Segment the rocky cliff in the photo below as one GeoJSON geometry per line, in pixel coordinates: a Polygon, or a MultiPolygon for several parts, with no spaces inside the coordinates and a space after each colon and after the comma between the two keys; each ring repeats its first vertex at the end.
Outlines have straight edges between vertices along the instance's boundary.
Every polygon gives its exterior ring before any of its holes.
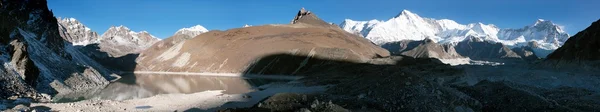
{"type": "Polygon", "coordinates": [[[48,8],[45,0],[5,0],[0,3],[0,62],[4,63],[0,73],[0,85],[5,86],[0,93],[0,98],[4,98],[12,96],[21,97],[30,97],[39,98],[36,92],[50,94],[63,93],[103,86],[109,83],[106,79],[112,79],[109,71],[94,61],[77,50],[69,43],[64,40],[59,33],[59,28],[57,20],[48,8]]]}
{"type": "Polygon", "coordinates": [[[591,65],[592,67],[597,69],[600,65],[600,20],[599,20],[592,23],[589,27],[584,30],[579,32],[575,35],[567,40],[564,45],[548,55],[547,60],[549,62],[558,62],[557,65],[561,67],[561,64],[580,64],[591,65]]]}

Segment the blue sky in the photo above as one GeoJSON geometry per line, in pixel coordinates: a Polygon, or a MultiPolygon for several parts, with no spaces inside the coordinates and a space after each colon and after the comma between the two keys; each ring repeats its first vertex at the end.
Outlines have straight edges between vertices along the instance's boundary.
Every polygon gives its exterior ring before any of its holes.
{"type": "Polygon", "coordinates": [[[557,24],[564,26],[566,31],[572,35],[585,28],[595,21],[600,19],[599,0],[49,0],[48,5],[57,17],[72,17],[77,19],[93,30],[101,34],[111,26],[124,25],[135,31],[145,30],[160,38],[167,38],[183,27],[189,27],[199,24],[210,30],[225,30],[240,27],[246,24],[252,25],[275,24],[287,24],[294,17],[296,12],[302,7],[312,11],[325,21],[339,23],[347,18],[355,20],[369,20],[374,19],[387,20],[406,9],[423,17],[441,19],[445,18],[454,20],[462,24],[481,22],[487,24],[494,24],[501,28],[520,28],[532,24],[539,18],[552,21],[557,24]]]}

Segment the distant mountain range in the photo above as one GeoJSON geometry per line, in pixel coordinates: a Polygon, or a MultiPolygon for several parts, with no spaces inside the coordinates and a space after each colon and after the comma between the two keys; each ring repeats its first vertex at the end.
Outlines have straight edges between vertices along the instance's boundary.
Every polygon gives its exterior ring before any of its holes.
{"type": "MultiPolygon", "coordinates": [[[[395,42],[405,40],[422,40],[429,38],[441,44],[449,44],[454,45],[460,42],[469,40],[469,37],[479,38],[486,41],[494,43],[501,43],[513,48],[515,47],[526,46],[531,42],[536,42],[537,44],[536,48],[544,50],[553,50],[563,45],[569,36],[563,29],[550,21],[539,19],[534,24],[518,29],[501,29],[492,24],[474,23],[464,25],[448,19],[441,19],[425,18],[418,15],[407,10],[404,10],[398,15],[386,21],[375,20],[365,21],[356,21],[349,19],[344,20],[340,25],[341,28],[349,32],[360,35],[370,40],[376,44],[381,45],[392,42],[395,42]]],[[[541,52],[538,56],[544,57],[550,52],[541,52]]]]}
{"type": "MultiPolygon", "coordinates": [[[[112,57],[117,57],[122,56],[127,54],[136,53],[149,47],[155,43],[162,40],[150,34],[149,32],[145,31],[136,32],[131,30],[127,27],[122,25],[118,26],[113,26],[108,29],[103,35],[99,35],[94,31],[83,24],[74,18],[57,18],[58,20],[60,33],[65,40],[71,43],[76,46],[84,46],[92,44],[98,44],[102,51],[108,52],[112,57]]],[[[208,32],[208,30],[201,25],[197,25],[189,28],[183,28],[177,31],[174,35],[185,35],[189,37],[193,37],[202,33],[208,32]]]]}

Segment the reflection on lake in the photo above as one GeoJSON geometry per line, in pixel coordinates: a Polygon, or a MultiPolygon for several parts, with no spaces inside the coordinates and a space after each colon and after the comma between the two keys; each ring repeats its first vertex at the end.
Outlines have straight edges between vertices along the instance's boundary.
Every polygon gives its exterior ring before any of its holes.
{"type": "Polygon", "coordinates": [[[104,88],[96,91],[79,94],[74,94],[58,96],[53,100],[56,102],[69,102],[90,99],[121,100],[151,97],[160,94],[186,94],[200,92],[210,90],[225,90],[224,94],[240,94],[254,91],[256,87],[273,82],[282,82],[285,80],[261,79],[254,79],[238,77],[217,77],[209,76],[187,75],[175,75],[153,74],[131,74],[129,75],[125,75],[117,81],[110,84],[104,88]]]}

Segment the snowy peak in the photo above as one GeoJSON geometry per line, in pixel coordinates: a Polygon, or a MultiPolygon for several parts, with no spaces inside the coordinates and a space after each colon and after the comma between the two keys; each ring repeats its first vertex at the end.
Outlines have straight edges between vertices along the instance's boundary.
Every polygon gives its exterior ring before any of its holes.
{"type": "Polygon", "coordinates": [[[469,25],[471,30],[477,33],[472,35],[483,36],[488,36],[492,38],[497,38],[494,36],[496,36],[499,30],[495,25],[491,24],[487,24],[487,25],[480,22],[477,23],[469,25]]]}
{"type": "Polygon", "coordinates": [[[89,28],[84,25],[79,21],[74,18],[61,18],[59,17],[57,18],[59,25],[65,26],[66,29],[78,30],[79,29],[86,30],[90,30],[89,28]]]}
{"type": "Polygon", "coordinates": [[[538,19],[534,25],[532,26],[545,25],[556,25],[550,21],[549,21],[542,19],[538,19]]]}
{"type": "Polygon", "coordinates": [[[363,29],[370,29],[375,25],[381,22],[382,21],[377,20],[363,21],[354,21],[350,19],[345,19],[340,25],[340,27],[344,30],[349,32],[355,34],[362,36],[363,36],[367,35],[368,31],[363,29]]]}
{"type": "Polygon", "coordinates": [[[543,19],[539,19],[535,22],[536,23],[530,26],[535,27],[537,26],[540,27],[546,27],[557,26],[557,25],[550,21],[548,21],[543,19]]]}
{"type": "Polygon", "coordinates": [[[121,25],[119,26],[112,26],[106,31],[109,32],[131,32],[131,31],[128,27],[121,25]]]}
{"type": "Polygon", "coordinates": [[[560,26],[550,21],[542,19],[539,19],[533,24],[520,29],[503,29],[499,31],[498,38],[506,40],[514,40],[518,39],[523,40],[512,45],[526,46],[528,42],[534,41],[538,43],[540,49],[550,50],[554,50],[563,45],[566,40],[570,37],[560,26]]]}
{"type": "Polygon", "coordinates": [[[543,23],[541,22],[546,22],[546,20],[542,19],[538,19],[536,22],[536,24],[543,23]]]}
{"type": "Polygon", "coordinates": [[[468,27],[464,25],[462,25],[452,20],[446,19],[442,19],[440,20],[435,20],[437,21],[433,23],[437,23],[441,29],[447,29],[445,30],[452,29],[464,29],[468,27]]]}
{"type": "Polygon", "coordinates": [[[108,29],[101,37],[100,44],[101,49],[109,53],[112,57],[117,57],[132,53],[136,53],[147,48],[160,40],[146,31],[135,32],[130,30],[128,27],[121,25],[119,26],[113,26],[108,29]]]}
{"type": "Polygon", "coordinates": [[[81,23],[79,21],[74,18],[65,18],[57,17],[57,19],[59,22],[66,23],[81,23]]]}
{"type": "Polygon", "coordinates": [[[112,26],[101,36],[105,37],[105,35],[109,36],[120,35],[147,35],[153,38],[158,39],[158,38],[152,35],[146,31],[142,31],[138,32],[133,31],[127,27],[122,25],[118,25],[120,26],[112,26]]]}
{"type": "Polygon", "coordinates": [[[73,44],[74,45],[82,45],[84,46],[89,44],[96,43],[99,41],[99,36],[95,31],[94,33],[91,29],[84,25],[79,21],[74,18],[63,18],[57,17],[59,28],[60,34],[63,38],[65,40],[73,44]]]}
{"type": "Polygon", "coordinates": [[[100,36],[89,28],[85,26],[80,22],[74,18],[57,18],[59,27],[59,32],[63,39],[70,42],[74,45],[80,45],[84,46],[92,44],[99,44],[100,50],[108,53],[112,56],[120,56],[141,51],[160,40],[146,31],[134,32],[129,28],[125,26],[121,25],[117,26],[112,26],[107,30],[100,36]]]}
{"type": "Polygon", "coordinates": [[[538,19],[535,24],[531,25],[531,27],[534,27],[540,29],[540,28],[543,29],[551,29],[556,31],[560,33],[565,33],[565,31],[561,28],[562,27],[550,21],[542,19],[538,19]]]}
{"type": "Polygon", "coordinates": [[[183,28],[178,31],[204,31],[204,32],[208,31],[206,28],[200,25],[196,25],[188,28],[183,28]]]}
{"type": "Polygon", "coordinates": [[[179,30],[174,34],[177,35],[186,35],[190,37],[194,37],[202,33],[208,32],[208,30],[204,27],[200,25],[196,25],[188,28],[183,28],[179,30]]]}
{"type": "Polygon", "coordinates": [[[407,10],[403,10],[401,13],[394,17],[397,18],[401,17],[412,18],[418,18],[416,17],[420,18],[420,16],[416,14],[411,12],[412,11],[407,10]]]}
{"type": "Polygon", "coordinates": [[[135,32],[130,30],[128,27],[121,25],[119,26],[113,26],[108,29],[101,37],[102,42],[115,42],[112,44],[123,45],[145,45],[153,43],[159,40],[160,40],[146,31],[135,32]]]}

